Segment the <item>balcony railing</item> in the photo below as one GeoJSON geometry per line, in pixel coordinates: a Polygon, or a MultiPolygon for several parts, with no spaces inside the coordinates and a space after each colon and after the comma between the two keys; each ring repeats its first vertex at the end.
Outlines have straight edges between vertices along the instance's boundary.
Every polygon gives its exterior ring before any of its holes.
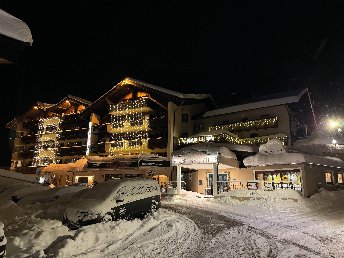
{"type": "Polygon", "coordinates": [[[71,147],[63,147],[59,148],[58,153],[57,151],[57,156],[61,157],[66,156],[73,156],[77,155],[80,156],[85,155],[86,151],[86,146],[75,146],[71,147]]]}
{"type": "Polygon", "coordinates": [[[64,131],[60,133],[59,140],[76,139],[88,138],[87,137],[87,129],[80,129],[76,130],[64,131]]]}
{"type": "Polygon", "coordinates": [[[21,139],[21,143],[25,144],[29,144],[36,143],[37,140],[36,135],[25,135],[27,136],[22,136],[21,139]]]}
{"type": "Polygon", "coordinates": [[[32,159],[34,155],[34,151],[26,150],[24,151],[22,151],[18,152],[18,158],[21,159],[32,159]]]}
{"type": "Polygon", "coordinates": [[[245,131],[249,130],[253,130],[271,128],[276,128],[278,125],[278,118],[276,117],[269,117],[271,118],[266,118],[254,120],[252,120],[240,122],[231,123],[223,125],[218,125],[209,127],[209,131],[218,130],[227,130],[231,132],[245,131]]]}

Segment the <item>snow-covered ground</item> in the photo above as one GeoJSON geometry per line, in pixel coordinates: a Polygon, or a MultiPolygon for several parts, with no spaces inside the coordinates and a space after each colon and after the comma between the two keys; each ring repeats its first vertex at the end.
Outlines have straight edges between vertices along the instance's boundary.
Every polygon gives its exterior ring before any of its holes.
{"type": "Polygon", "coordinates": [[[4,229],[7,240],[7,257],[165,257],[344,257],[344,192],[330,192],[323,190],[308,199],[303,199],[296,191],[290,190],[263,191],[257,190],[237,190],[216,198],[206,198],[202,195],[185,191],[181,197],[165,197],[162,201],[162,208],[142,220],[106,222],[83,227],[77,230],[70,230],[61,223],[65,205],[77,198],[83,188],[77,187],[52,188],[0,176],[0,221],[5,225],[4,229]]]}

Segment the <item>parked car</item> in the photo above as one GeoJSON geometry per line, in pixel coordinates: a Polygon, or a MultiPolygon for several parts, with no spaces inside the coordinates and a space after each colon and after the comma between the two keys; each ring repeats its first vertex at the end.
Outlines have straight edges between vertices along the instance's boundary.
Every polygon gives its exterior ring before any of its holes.
{"type": "Polygon", "coordinates": [[[4,229],[3,231],[4,225],[1,221],[0,223],[0,258],[1,258],[5,257],[6,253],[6,248],[7,240],[4,234],[4,229]]]}
{"type": "Polygon", "coordinates": [[[148,213],[159,208],[161,204],[160,199],[161,195],[159,185],[157,181],[152,179],[135,178],[131,179],[111,180],[96,184],[93,188],[85,189],[78,199],[76,199],[66,206],[63,221],[63,223],[72,229],[76,229],[82,226],[96,223],[104,221],[124,219],[131,220],[129,219],[143,217],[148,213]]]}

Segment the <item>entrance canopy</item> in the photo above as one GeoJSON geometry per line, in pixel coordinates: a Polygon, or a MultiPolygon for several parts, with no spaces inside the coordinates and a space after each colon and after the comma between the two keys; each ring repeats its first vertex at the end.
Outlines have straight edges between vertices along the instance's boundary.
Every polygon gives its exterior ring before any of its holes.
{"type": "Polygon", "coordinates": [[[197,145],[189,146],[173,152],[172,155],[172,166],[180,166],[185,168],[200,169],[213,169],[213,164],[218,164],[218,169],[225,168],[239,168],[239,163],[235,154],[226,147],[217,146],[201,145],[197,145]]]}

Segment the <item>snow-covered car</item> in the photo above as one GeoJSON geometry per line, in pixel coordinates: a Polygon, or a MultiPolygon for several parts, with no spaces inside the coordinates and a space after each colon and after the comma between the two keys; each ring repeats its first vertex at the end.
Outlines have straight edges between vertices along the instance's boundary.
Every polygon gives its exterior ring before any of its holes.
{"type": "Polygon", "coordinates": [[[5,257],[6,253],[6,248],[7,240],[4,233],[4,225],[1,221],[0,223],[0,258],[1,258],[5,257]]]}
{"type": "Polygon", "coordinates": [[[158,182],[156,180],[150,179],[134,178],[136,179],[111,180],[96,184],[93,188],[85,189],[83,193],[78,198],[74,200],[68,205],[66,207],[63,219],[63,223],[72,229],[80,228],[79,227],[104,221],[138,218],[143,217],[148,213],[159,208],[161,204],[160,201],[161,194],[158,182]]]}

